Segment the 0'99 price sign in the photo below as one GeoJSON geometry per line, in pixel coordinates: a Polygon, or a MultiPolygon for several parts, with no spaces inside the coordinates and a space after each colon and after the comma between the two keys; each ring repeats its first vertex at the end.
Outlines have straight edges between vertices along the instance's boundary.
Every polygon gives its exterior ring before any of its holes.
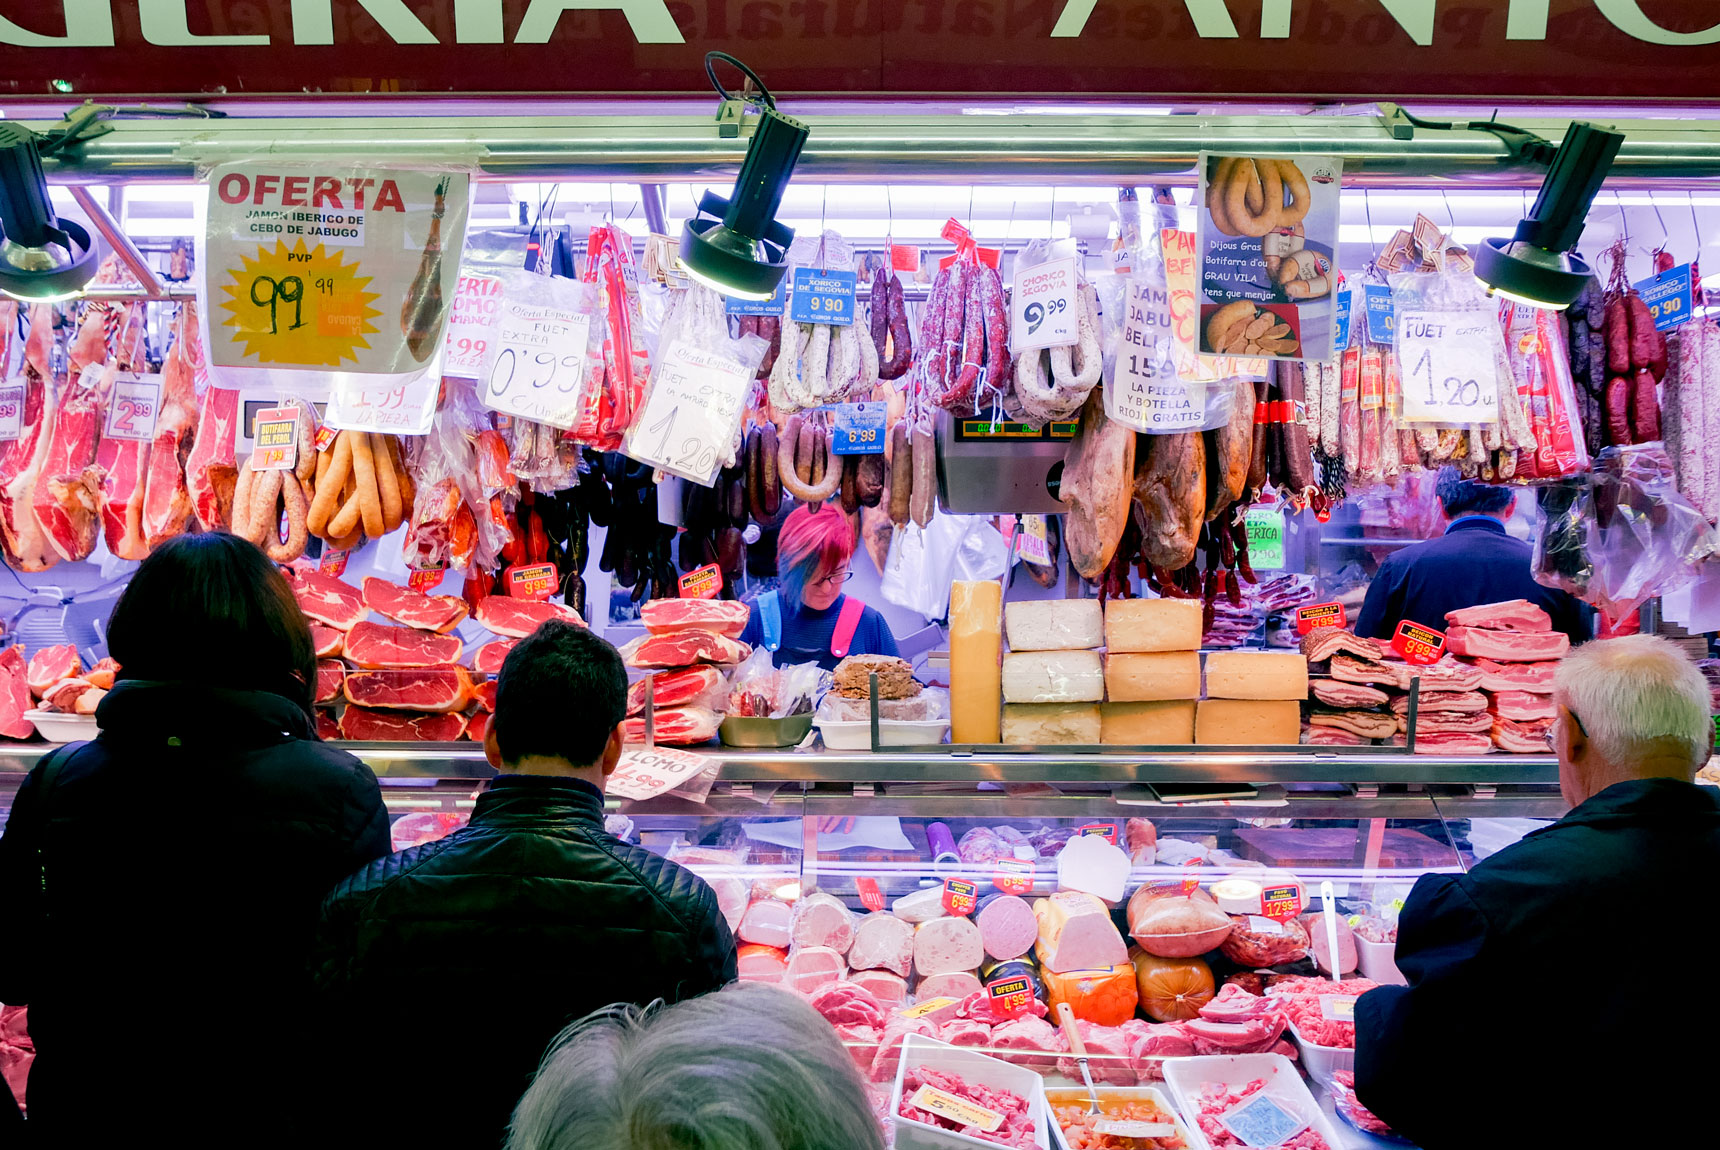
{"type": "Polygon", "coordinates": [[[498,412],[563,429],[571,428],[578,422],[583,402],[581,386],[585,376],[591,313],[535,301],[504,299],[483,379],[482,403],[498,412]]]}

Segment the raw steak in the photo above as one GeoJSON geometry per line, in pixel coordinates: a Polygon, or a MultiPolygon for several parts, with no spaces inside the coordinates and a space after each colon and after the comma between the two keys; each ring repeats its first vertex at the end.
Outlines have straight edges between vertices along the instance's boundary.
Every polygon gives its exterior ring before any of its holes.
{"type": "Polygon", "coordinates": [[[1328,660],[1336,653],[1343,652],[1368,661],[1378,660],[1383,652],[1373,640],[1361,638],[1346,630],[1336,627],[1316,627],[1303,636],[1299,648],[1310,663],[1328,660]]]}
{"type": "Polygon", "coordinates": [[[309,626],[316,654],[319,658],[326,659],[338,658],[342,653],[346,636],[344,632],[324,625],[314,623],[309,626]]]}
{"type": "Polygon", "coordinates": [[[475,742],[483,742],[493,719],[493,714],[486,712],[478,712],[468,717],[464,737],[475,742]]]}
{"type": "Polygon", "coordinates": [[[465,728],[466,719],[457,713],[439,714],[416,714],[409,712],[372,709],[350,705],[345,708],[339,723],[341,738],[358,741],[451,742],[459,739],[465,728]]]}
{"type": "Polygon", "coordinates": [[[454,664],[411,669],[350,671],[345,677],[344,693],[350,703],[368,707],[438,713],[463,710],[471,700],[472,688],[470,676],[465,668],[454,664]]]}
{"type": "Polygon", "coordinates": [[[188,340],[195,339],[194,305],[183,306],[175,341],[163,364],[160,409],[150,450],[147,484],[143,509],[143,529],[150,549],[183,531],[193,509],[186,479],[186,466],[197,431],[196,419],[198,407],[191,362],[188,353],[188,340]]]}
{"type": "Polygon", "coordinates": [[[1373,686],[1336,680],[1315,679],[1309,683],[1315,699],[1326,705],[1346,709],[1362,707],[1382,706],[1388,703],[1390,698],[1387,693],[1373,686]]]}
{"type": "Polygon", "coordinates": [[[63,679],[79,675],[82,670],[82,663],[75,646],[68,644],[39,648],[28,660],[27,681],[30,691],[38,698],[43,697],[50,688],[63,679]]]}
{"type": "Polygon", "coordinates": [[[1563,657],[1569,650],[1569,637],[1563,632],[1548,631],[1534,632],[1488,630],[1453,626],[1447,632],[1447,649],[1454,654],[1486,658],[1502,662],[1518,662],[1551,660],[1563,657]]]}
{"type": "Polygon", "coordinates": [[[1341,711],[1333,712],[1315,711],[1309,714],[1309,725],[1314,728],[1337,728],[1367,739],[1388,738],[1397,733],[1399,723],[1392,715],[1378,712],[1366,711],[1341,711]]]}
{"type": "Polygon", "coordinates": [[[1494,743],[1502,750],[1513,753],[1546,753],[1550,748],[1547,740],[1552,724],[1550,719],[1533,720],[1522,722],[1495,716],[1490,732],[1494,743]]]}
{"type": "Polygon", "coordinates": [[[22,716],[24,712],[32,708],[31,693],[27,684],[27,670],[22,648],[14,644],[0,651],[0,736],[16,739],[27,739],[34,733],[33,724],[22,716]]]}
{"type": "Polygon", "coordinates": [[[993,1029],[991,1040],[996,1056],[1041,1074],[1049,1074],[1056,1066],[1060,1034],[1047,1020],[1030,1015],[1000,1024],[993,1029]],[[1005,1054],[1001,1051],[1021,1052],[1005,1054]]]}
{"type": "Polygon", "coordinates": [[[641,608],[641,621],[651,634],[666,634],[689,629],[707,630],[737,639],[744,630],[750,617],[750,608],[744,603],[736,601],[685,599],[656,599],[645,602],[641,608]]]}
{"type": "Polygon", "coordinates": [[[472,661],[473,670],[479,673],[492,675],[499,674],[508,652],[511,651],[517,640],[505,639],[488,643],[478,648],[472,661]]]}
{"type": "Polygon", "coordinates": [[[489,595],[479,601],[476,611],[476,620],[482,626],[496,634],[517,638],[524,638],[550,619],[560,619],[584,626],[584,622],[577,612],[560,604],[521,599],[498,595],[489,595]]]}
{"type": "Polygon", "coordinates": [[[48,433],[48,445],[32,500],[37,522],[54,553],[67,561],[81,561],[92,553],[96,540],[100,502],[100,474],[96,464],[96,451],[102,413],[118,369],[111,364],[55,385],[58,397],[48,433]]]}
{"type": "Polygon", "coordinates": [[[332,703],[341,696],[344,677],[346,672],[345,665],[336,659],[321,659],[317,664],[315,703],[320,704],[332,703]]]}
{"type": "Polygon", "coordinates": [[[456,596],[430,596],[411,588],[376,577],[366,577],[362,584],[362,599],[366,607],[394,621],[414,628],[441,633],[449,632],[467,617],[468,609],[463,598],[456,596]]]}
{"type": "Polygon", "coordinates": [[[10,443],[0,444],[0,533],[3,537],[7,562],[26,573],[42,571],[59,561],[42,532],[33,508],[34,494],[49,446],[48,429],[55,415],[56,390],[47,384],[53,347],[53,309],[49,304],[32,307],[22,374],[7,381],[14,386],[22,386],[24,394],[19,437],[10,443]]]}
{"type": "Polygon", "coordinates": [[[338,740],[346,737],[342,734],[339,724],[331,711],[325,708],[319,708],[316,712],[316,728],[318,737],[326,741],[338,740]]]}
{"type": "Polygon", "coordinates": [[[490,679],[474,685],[472,695],[481,711],[494,712],[496,697],[499,686],[498,680],[490,679]]]}
{"type": "Polygon", "coordinates": [[[644,669],[682,668],[695,663],[740,663],[751,655],[751,647],[734,639],[704,630],[688,630],[661,636],[649,635],[626,644],[620,651],[629,666],[644,669]]]}
{"type": "Polygon", "coordinates": [[[1545,610],[1525,599],[1515,599],[1446,612],[1445,619],[1448,628],[1481,628],[1505,631],[1528,632],[1544,632],[1551,629],[1551,620],[1545,610]]]}
{"type": "Polygon", "coordinates": [[[368,610],[358,589],[336,578],[313,571],[295,571],[288,569],[295,596],[306,616],[342,631],[348,631],[367,616],[368,610]]]}
{"type": "Polygon", "coordinates": [[[1518,721],[1551,720],[1556,716],[1556,708],[1552,696],[1536,693],[1506,690],[1490,693],[1490,710],[1502,718],[1518,721]]]}
{"type": "MultiPolygon", "coordinates": [[[[1470,713],[1484,711],[1488,708],[1486,696],[1477,691],[1455,691],[1427,690],[1425,683],[1418,699],[1418,710],[1422,712],[1447,711],[1470,713]]],[[[1401,716],[1408,713],[1408,695],[1393,697],[1391,705],[1393,712],[1401,716]]]]}
{"type": "MultiPolygon", "coordinates": [[[[659,673],[654,676],[654,704],[659,708],[680,706],[699,698],[722,683],[722,674],[717,668],[707,665],[699,665],[679,670],[659,673]]],[[[646,693],[646,679],[642,678],[630,686],[628,696],[628,716],[640,714],[644,710],[646,693]]]]}
{"type": "Polygon", "coordinates": [[[854,983],[843,981],[822,988],[810,996],[810,1006],[834,1026],[845,1025],[865,1025],[882,1028],[886,1019],[881,1004],[868,990],[854,983]]]}
{"type": "Polygon", "coordinates": [[[1539,662],[1501,663],[1486,659],[1476,659],[1473,664],[1481,671],[1480,687],[1485,690],[1500,691],[1517,691],[1551,695],[1554,688],[1554,677],[1559,664],[1557,660],[1539,662]]]}
{"type": "MultiPolygon", "coordinates": [[[[705,708],[690,706],[655,711],[655,741],[664,744],[685,746],[706,742],[715,737],[721,724],[722,716],[705,708]]],[[[626,719],[624,738],[629,743],[643,743],[645,738],[645,725],[643,717],[626,719]]]]}
{"type": "Polygon", "coordinates": [[[855,928],[848,956],[851,967],[857,970],[885,969],[904,979],[911,973],[913,960],[914,926],[886,912],[877,912],[861,918],[855,928]]]}
{"type": "MultiPolygon", "coordinates": [[[[1094,1084],[1107,1083],[1128,1086],[1136,1085],[1136,1076],[1130,1056],[1130,1043],[1122,1027],[1098,1025],[1085,1020],[1077,1020],[1076,1025],[1089,1058],[1088,1069],[1094,1084]]],[[[1058,1072],[1081,1082],[1081,1071],[1072,1054],[1066,1054],[1057,1062],[1058,1072]]],[[[1069,1050],[1066,1038],[1060,1044],[1060,1050],[1069,1050]]]]}
{"type": "Polygon", "coordinates": [[[231,523],[231,508],[238,471],[234,445],[239,415],[238,392],[210,385],[204,392],[198,418],[198,431],[186,462],[185,475],[193,513],[205,530],[223,529],[231,523]]]}
{"type": "Polygon", "coordinates": [[[457,635],[439,635],[410,628],[363,622],[353,627],[346,637],[345,656],[360,667],[374,669],[422,668],[457,662],[463,644],[457,635]]]}

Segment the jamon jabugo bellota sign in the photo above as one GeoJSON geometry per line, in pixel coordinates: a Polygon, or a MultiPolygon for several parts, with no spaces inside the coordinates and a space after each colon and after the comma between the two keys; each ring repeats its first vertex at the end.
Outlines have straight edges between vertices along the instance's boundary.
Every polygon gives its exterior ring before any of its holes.
{"type": "Polygon", "coordinates": [[[1445,96],[1720,99],[1720,5],[1711,0],[0,0],[0,96],[52,98],[349,94],[355,92],[551,93],[708,93],[701,60],[711,48],[740,54],[780,93],[998,95],[1019,103],[1022,93],[1239,96],[1264,95],[1367,99],[1445,96]]]}

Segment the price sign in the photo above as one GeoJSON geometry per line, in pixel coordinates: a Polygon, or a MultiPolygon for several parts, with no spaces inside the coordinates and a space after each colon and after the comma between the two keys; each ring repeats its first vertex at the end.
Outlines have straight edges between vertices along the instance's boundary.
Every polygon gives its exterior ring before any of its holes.
{"type": "Polygon", "coordinates": [[[971,881],[948,877],[943,884],[942,905],[949,914],[959,917],[971,914],[977,903],[977,884],[971,881]]]}
{"type": "Polygon", "coordinates": [[[409,573],[407,583],[411,589],[426,593],[440,585],[446,573],[446,567],[439,566],[434,568],[414,570],[409,573]]]}
{"type": "Polygon", "coordinates": [[[993,888],[1003,893],[1014,895],[1025,895],[1033,889],[1035,866],[1034,861],[1010,858],[1001,858],[996,862],[992,879],[993,888]]]}
{"type": "Polygon", "coordinates": [[[1245,516],[1245,527],[1247,535],[1250,564],[1254,571],[1279,570],[1285,566],[1285,524],[1284,513],[1279,507],[1250,507],[1245,516]]]}
{"type": "Polygon", "coordinates": [[[1378,410],[1385,406],[1386,392],[1386,378],[1383,355],[1378,348],[1369,348],[1361,353],[1359,369],[1359,406],[1361,410],[1378,410]]]}
{"type": "Polygon", "coordinates": [[[544,601],[552,597],[559,587],[559,576],[554,564],[548,562],[510,568],[507,575],[507,588],[509,596],[514,598],[544,601]]]}
{"type": "Polygon", "coordinates": [[[788,290],[788,281],[786,277],[780,281],[770,298],[763,300],[752,300],[729,296],[725,297],[725,313],[729,315],[754,316],[782,316],[787,306],[788,290]]]}
{"type": "Polygon", "coordinates": [[[504,298],[494,336],[494,346],[485,364],[482,402],[492,410],[562,429],[574,427],[582,410],[581,388],[585,375],[591,317],[589,312],[534,300],[504,298]]]}
{"type": "Polygon", "coordinates": [[[1341,285],[1335,294],[1336,306],[1336,321],[1335,350],[1340,354],[1350,346],[1352,338],[1353,294],[1351,287],[1346,283],[1341,285]]]}
{"type": "Polygon", "coordinates": [[[885,908],[886,902],[885,897],[877,880],[867,876],[863,876],[856,879],[856,889],[863,907],[872,912],[882,912],[885,908]]]}
{"type": "Polygon", "coordinates": [[[338,436],[338,429],[324,423],[318,427],[313,441],[315,450],[322,453],[332,447],[338,436]]]}
{"type": "Polygon", "coordinates": [[[1402,660],[1415,665],[1428,665],[1437,661],[1443,654],[1446,638],[1444,633],[1406,619],[1401,621],[1391,641],[1390,647],[1402,660]]]}
{"type": "Polygon", "coordinates": [[[443,375],[479,380],[499,320],[504,282],[498,277],[461,271],[446,334],[443,375]]]}
{"type": "Polygon", "coordinates": [[[795,269],[790,309],[792,319],[796,322],[851,326],[854,322],[856,283],[857,277],[853,271],[825,270],[802,267],[795,269]]]}
{"type": "Polygon", "coordinates": [[[645,407],[627,434],[624,454],[702,485],[710,486],[734,441],[746,397],[750,390],[752,372],[733,356],[676,340],[655,366],[645,407]]]}
{"type": "Polygon", "coordinates": [[[898,1015],[905,1019],[915,1019],[922,1018],[955,1004],[960,1001],[952,997],[936,997],[931,999],[921,1001],[910,1007],[903,1008],[897,1011],[898,1015]]]}
{"type": "MultiPolygon", "coordinates": [[[[134,373],[118,373],[108,408],[104,434],[109,438],[145,441],[152,439],[159,413],[161,388],[159,375],[142,375],[134,373]]],[[[94,385],[89,373],[103,370],[93,366],[85,369],[84,386],[94,385]]]]}
{"type": "Polygon", "coordinates": [[[832,438],[829,451],[837,455],[856,455],[883,454],[885,447],[885,427],[887,404],[883,402],[862,402],[834,405],[829,409],[832,416],[832,438]]]}
{"type": "Polygon", "coordinates": [[[1047,521],[1044,515],[1028,515],[1023,517],[1023,528],[1022,535],[1017,554],[1026,562],[1043,567],[1051,566],[1047,521]]]}
{"type": "Polygon", "coordinates": [[[1395,306],[1391,289],[1388,285],[1363,284],[1367,339],[1373,343],[1387,345],[1393,343],[1395,330],[1395,306]]]}
{"type": "Polygon", "coordinates": [[[1693,282],[1692,265],[1687,263],[1673,268],[1634,285],[1653,317],[1658,331],[1668,331],[1693,319],[1693,282]]]}
{"type": "Polygon", "coordinates": [[[1030,980],[1024,977],[1013,977],[988,983],[986,987],[993,1013],[1012,1019],[1026,1011],[1035,997],[1030,980]]]}
{"type": "Polygon", "coordinates": [[[1113,823],[1093,823],[1079,827],[1077,833],[1084,836],[1090,835],[1104,838],[1106,842],[1115,845],[1117,837],[1117,826],[1113,823]]]}
{"type": "Polygon", "coordinates": [[[680,599],[716,599],[723,588],[723,578],[720,567],[715,564],[708,564],[681,576],[679,580],[680,599]]]}
{"type": "Polygon", "coordinates": [[[1308,1126],[1307,1122],[1294,1116],[1263,1092],[1257,1092],[1218,1116],[1218,1120],[1233,1134],[1246,1145],[1252,1147],[1275,1147],[1284,1144],[1308,1126]]]}
{"type": "Polygon", "coordinates": [[[1178,370],[1174,344],[1175,324],[1169,290],[1131,279],[1114,374],[1105,381],[1103,394],[1108,418],[1137,431],[1164,433],[1202,428],[1206,418],[1206,386],[1202,381],[1185,379],[1178,370]]]}
{"type": "Polygon", "coordinates": [[[669,748],[655,747],[624,751],[616,771],[610,777],[605,788],[608,795],[631,800],[643,800],[674,789],[705,770],[714,768],[714,761],[695,753],[669,748]]]}
{"type": "Polygon", "coordinates": [[[1303,895],[1301,887],[1294,884],[1264,887],[1262,891],[1262,912],[1265,917],[1280,921],[1284,921],[1295,917],[1300,914],[1303,908],[1303,895]]]}
{"type": "Polygon", "coordinates": [[[1439,312],[1407,310],[1399,317],[1397,349],[1402,372],[1402,421],[1460,424],[1490,423],[1498,419],[1498,375],[1494,339],[1498,337],[1498,317],[1492,312],[1439,312]]]}
{"type": "Polygon", "coordinates": [[[299,421],[299,408],[288,406],[262,409],[255,414],[253,425],[253,448],[250,464],[252,471],[271,470],[289,470],[295,467],[297,460],[299,421]]]}
{"type": "Polygon", "coordinates": [[[928,1085],[922,1085],[912,1098],[910,1105],[952,1121],[962,1128],[972,1127],[986,1133],[996,1131],[1004,1120],[1004,1114],[979,1105],[969,1100],[928,1085]]]}
{"type": "MultiPolygon", "coordinates": [[[[1011,298],[1012,321],[1010,347],[1014,351],[1070,346],[1078,342],[1079,298],[1080,286],[1075,258],[1069,257],[1049,261],[1016,273],[1011,298]]],[[[1168,308],[1168,298],[1160,306],[1168,308]]]]}
{"type": "Polygon", "coordinates": [[[1356,997],[1347,995],[1323,995],[1319,997],[1322,1018],[1330,1021],[1355,1022],[1356,997]]]}
{"type": "Polygon", "coordinates": [[[0,388],[0,441],[16,441],[21,433],[25,392],[22,386],[0,388]]]}
{"type": "Polygon", "coordinates": [[[1298,608],[1296,615],[1296,628],[1298,635],[1305,635],[1317,627],[1344,627],[1346,622],[1346,612],[1343,604],[1335,601],[1298,608]]]}
{"type": "Polygon", "coordinates": [[[324,420],[326,426],[335,430],[358,430],[394,434],[421,435],[429,432],[441,386],[440,373],[433,370],[416,378],[382,377],[343,373],[333,374],[324,420]]]}

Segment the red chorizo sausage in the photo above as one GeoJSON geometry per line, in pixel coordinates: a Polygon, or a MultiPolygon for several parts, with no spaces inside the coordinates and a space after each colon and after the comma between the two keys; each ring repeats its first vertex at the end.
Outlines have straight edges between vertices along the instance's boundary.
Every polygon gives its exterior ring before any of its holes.
{"type": "Polygon", "coordinates": [[[880,377],[887,379],[896,379],[906,373],[912,361],[913,347],[903,285],[893,274],[889,279],[890,296],[889,303],[889,332],[892,343],[892,354],[887,364],[880,368],[880,377]]]}
{"type": "Polygon", "coordinates": [[[1632,383],[1629,407],[1629,420],[1633,443],[1645,443],[1661,439],[1660,416],[1655,379],[1650,369],[1645,367],[1638,370],[1632,383]]]}

